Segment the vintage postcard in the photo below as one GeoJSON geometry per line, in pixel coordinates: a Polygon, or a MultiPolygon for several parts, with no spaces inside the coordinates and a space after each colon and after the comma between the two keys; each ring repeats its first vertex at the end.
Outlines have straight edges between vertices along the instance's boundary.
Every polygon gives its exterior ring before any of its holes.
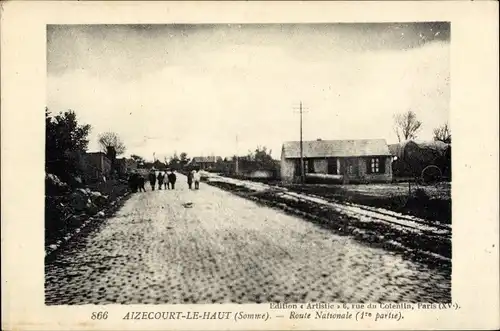
{"type": "Polygon", "coordinates": [[[2,2],[2,330],[103,330],[298,329],[490,329],[499,327],[498,170],[498,2],[135,2],[2,2]]]}

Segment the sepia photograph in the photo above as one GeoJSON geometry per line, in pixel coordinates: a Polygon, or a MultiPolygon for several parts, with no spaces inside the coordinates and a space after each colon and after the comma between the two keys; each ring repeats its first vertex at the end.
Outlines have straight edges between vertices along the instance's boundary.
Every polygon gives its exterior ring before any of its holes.
{"type": "Polygon", "coordinates": [[[499,329],[500,317],[498,210],[498,2],[444,1],[181,1],[79,1],[0,2],[0,74],[2,201],[2,330],[371,330],[499,329]]]}
{"type": "Polygon", "coordinates": [[[46,26],[45,182],[45,256],[44,301],[46,305],[167,304],[240,304],[263,303],[292,308],[299,303],[387,303],[404,310],[404,303],[413,303],[424,309],[451,302],[452,236],[452,185],[450,101],[450,23],[445,21],[388,23],[158,24],[50,24],[46,26]]]}

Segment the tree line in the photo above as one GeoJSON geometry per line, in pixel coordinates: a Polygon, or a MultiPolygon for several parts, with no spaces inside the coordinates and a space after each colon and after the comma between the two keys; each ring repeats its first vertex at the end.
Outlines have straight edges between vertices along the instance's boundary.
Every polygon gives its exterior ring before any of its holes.
{"type": "Polygon", "coordinates": [[[175,153],[168,158],[164,156],[163,162],[156,158],[153,162],[147,160],[143,157],[136,154],[133,154],[129,157],[136,162],[139,168],[144,168],[149,169],[153,167],[157,169],[170,168],[176,170],[180,170],[189,163],[190,159],[187,153],[183,152],[179,154],[175,153]]]}
{"type": "MultiPolygon", "coordinates": [[[[78,177],[83,178],[85,169],[83,158],[88,149],[89,140],[88,137],[92,129],[91,124],[81,124],[77,122],[76,114],[73,110],[69,110],[56,114],[52,114],[46,106],[45,111],[45,128],[46,132],[45,151],[46,163],[45,161],[46,172],[57,176],[65,182],[70,183],[78,177]]],[[[105,153],[111,161],[113,170],[115,165],[116,157],[125,153],[126,149],[125,145],[118,135],[112,132],[105,132],[98,135],[98,141],[101,151],[105,153]]]]}
{"type": "MultiPolygon", "coordinates": [[[[228,158],[223,158],[220,156],[215,157],[215,164],[212,170],[225,171],[234,170],[234,165],[237,157],[241,168],[251,170],[261,170],[263,169],[272,170],[276,165],[271,155],[272,150],[268,150],[265,146],[259,146],[253,151],[249,150],[246,156],[235,156],[228,158]]],[[[139,168],[144,168],[148,169],[154,167],[158,169],[165,168],[167,167],[176,170],[182,169],[188,166],[192,160],[185,151],[179,154],[175,153],[167,159],[165,157],[163,162],[157,159],[152,162],[148,161],[143,157],[133,153],[130,158],[137,162],[139,168]]]]}

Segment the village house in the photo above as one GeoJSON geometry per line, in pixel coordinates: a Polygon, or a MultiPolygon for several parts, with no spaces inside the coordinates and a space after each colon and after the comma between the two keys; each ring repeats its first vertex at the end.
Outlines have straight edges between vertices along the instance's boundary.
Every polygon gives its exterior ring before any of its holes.
{"type": "Polygon", "coordinates": [[[138,163],[134,159],[128,158],[126,160],[125,158],[126,168],[126,172],[130,172],[137,169],[138,167],[138,163]]]}
{"type": "Polygon", "coordinates": [[[103,177],[108,177],[111,172],[111,162],[104,152],[91,152],[84,154],[84,163],[85,175],[88,180],[97,180],[103,177]]]}
{"type": "Polygon", "coordinates": [[[120,159],[116,159],[116,165],[118,173],[123,174],[128,173],[132,171],[137,169],[137,163],[135,160],[127,158],[118,158],[120,159]]]}
{"type": "Polygon", "coordinates": [[[200,156],[196,156],[191,159],[190,164],[192,166],[198,167],[201,170],[207,170],[215,168],[217,160],[217,156],[205,156],[207,157],[200,156]]]}
{"type": "MultiPolygon", "coordinates": [[[[358,182],[366,183],[375,182],[392,182],[392,163],[393,159],[385,139],[341,140],[323,140],[319,139],[314,141],[303,141],[303,151],[304,169],[305,177],[322,177],[336,179],[343,183],[358,182]]],[[[281,158],[281,180],[287,182],[294,182],[300,179],[301,174],[300,157],[300,141],[292,141],[283,143],[281,158]]]]}

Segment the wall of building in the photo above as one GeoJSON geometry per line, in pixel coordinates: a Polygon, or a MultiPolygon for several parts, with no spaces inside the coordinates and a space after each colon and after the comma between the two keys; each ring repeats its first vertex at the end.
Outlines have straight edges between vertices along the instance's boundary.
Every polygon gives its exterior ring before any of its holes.
{"type": "Polygon", "coordinates": [[[326,174],[327,174],[328,170],[328,164],[327,159],[314,159],[314,167],[315,173],[326,174]]]}
{"type": "Polygon", "coordinates": [[[96,180],[103,176],[109,176],[111,169],[111,161],[102,153],[88,153],[84,155],[84,159],[83,164],[84,164],[85,176],[88,180],[96,180]]]}
{"type": "Polygon", "coordinates": [[[360,177],[360,169],[362,165],[362,164],[359,163],[360,158],[356,157],[350,157],[348,158],[343,158],[341,164],[342,169],[341,170],[343,173],[345,170],[345,174],[347,174],[349,178],[351,178],[355,179],[360,177]]]}
{"type": "MultiPolygon", "coordinates": [[[[315,173],[320,174],[329,174],[328,171],[329,158],[326,158],[322,159],[315,159],[314,161],[315,173]]],[[[340,162],[339,158],[334,158],[335,162],[337,162],[337,172],[330,175],[336,175],[340,174],[340,162]]]]}
{"type": "Polygon", "coordinates": [[[117,173],[122,174],[126,172],[126,159],[124,158],[120,158],[122,159],[116,159],[115,164],[115,169],[119,172],[117,173]]]}
{"type": "Polygon", "coordinates": [[[282,153],[281,157],[281,161],[280,172],[281,180],[285,182],[292,182],[294,179],[295,166],[295,162],[294,159],[286,159],[284,153],[282,153]]]}
{"type": "Polygon", "coordinates": [[[393,178],[392,173],[392,163],[393,157],[385,157],[385,172],[378,174],[371,174],[367,173],[367,165],[371,158],[358,158],[359,179],[370,182],[391,182],[393,178]]]}
{"type": "MultiPolygon", "coordinates": [[[[304,158],[304,167],[305,173],[328,174],[328,158],[312,158],[313,162],[314,170],[314,172],[309,172],[309,162],[310,158],[304,158]]],[[[339,174],[340,162],[337,158],[336,160],[337,164],[337,172],[334,174],[339,174]]],[[[297,159],[291,159],[293,160],[289,160],[295,165],[295,163],[297,159]]]]}
{"type": "MultiPolygon", "coordinates": [[[[380,174],[371,174],[367,173],[367,165],[369,161],[369,158],[363,157],[356,157],[354,158],[347,158],[337,159],[337,175],[344,175],[344,179],[345,183],[361,181],[362,182],[391,182],[393,178],[392,169],[392,157],[384,157],[385,161],[385,172],[380,174]],[[350,165],[354,168],[352,173],[348,173],[348,166],[350,165]]],[[[291,182],[295,180],[295,159],[285,159],[282,154],[281,165],[281,181],[291,182]]],[[[328,174],[328,159],[314,159],[314,174],[328,174]]],[[[305,169],[307,174],[307,159],[305,159],[305,169]]]]}
{"type": "Polygon", "coordinates": [[[103,172],[103,175],[107,176],[110,174],[111,170],[111,162],[106,156],[102,155],[101,156],[101,164],[102,168],[101,168],[103,172]]]}

